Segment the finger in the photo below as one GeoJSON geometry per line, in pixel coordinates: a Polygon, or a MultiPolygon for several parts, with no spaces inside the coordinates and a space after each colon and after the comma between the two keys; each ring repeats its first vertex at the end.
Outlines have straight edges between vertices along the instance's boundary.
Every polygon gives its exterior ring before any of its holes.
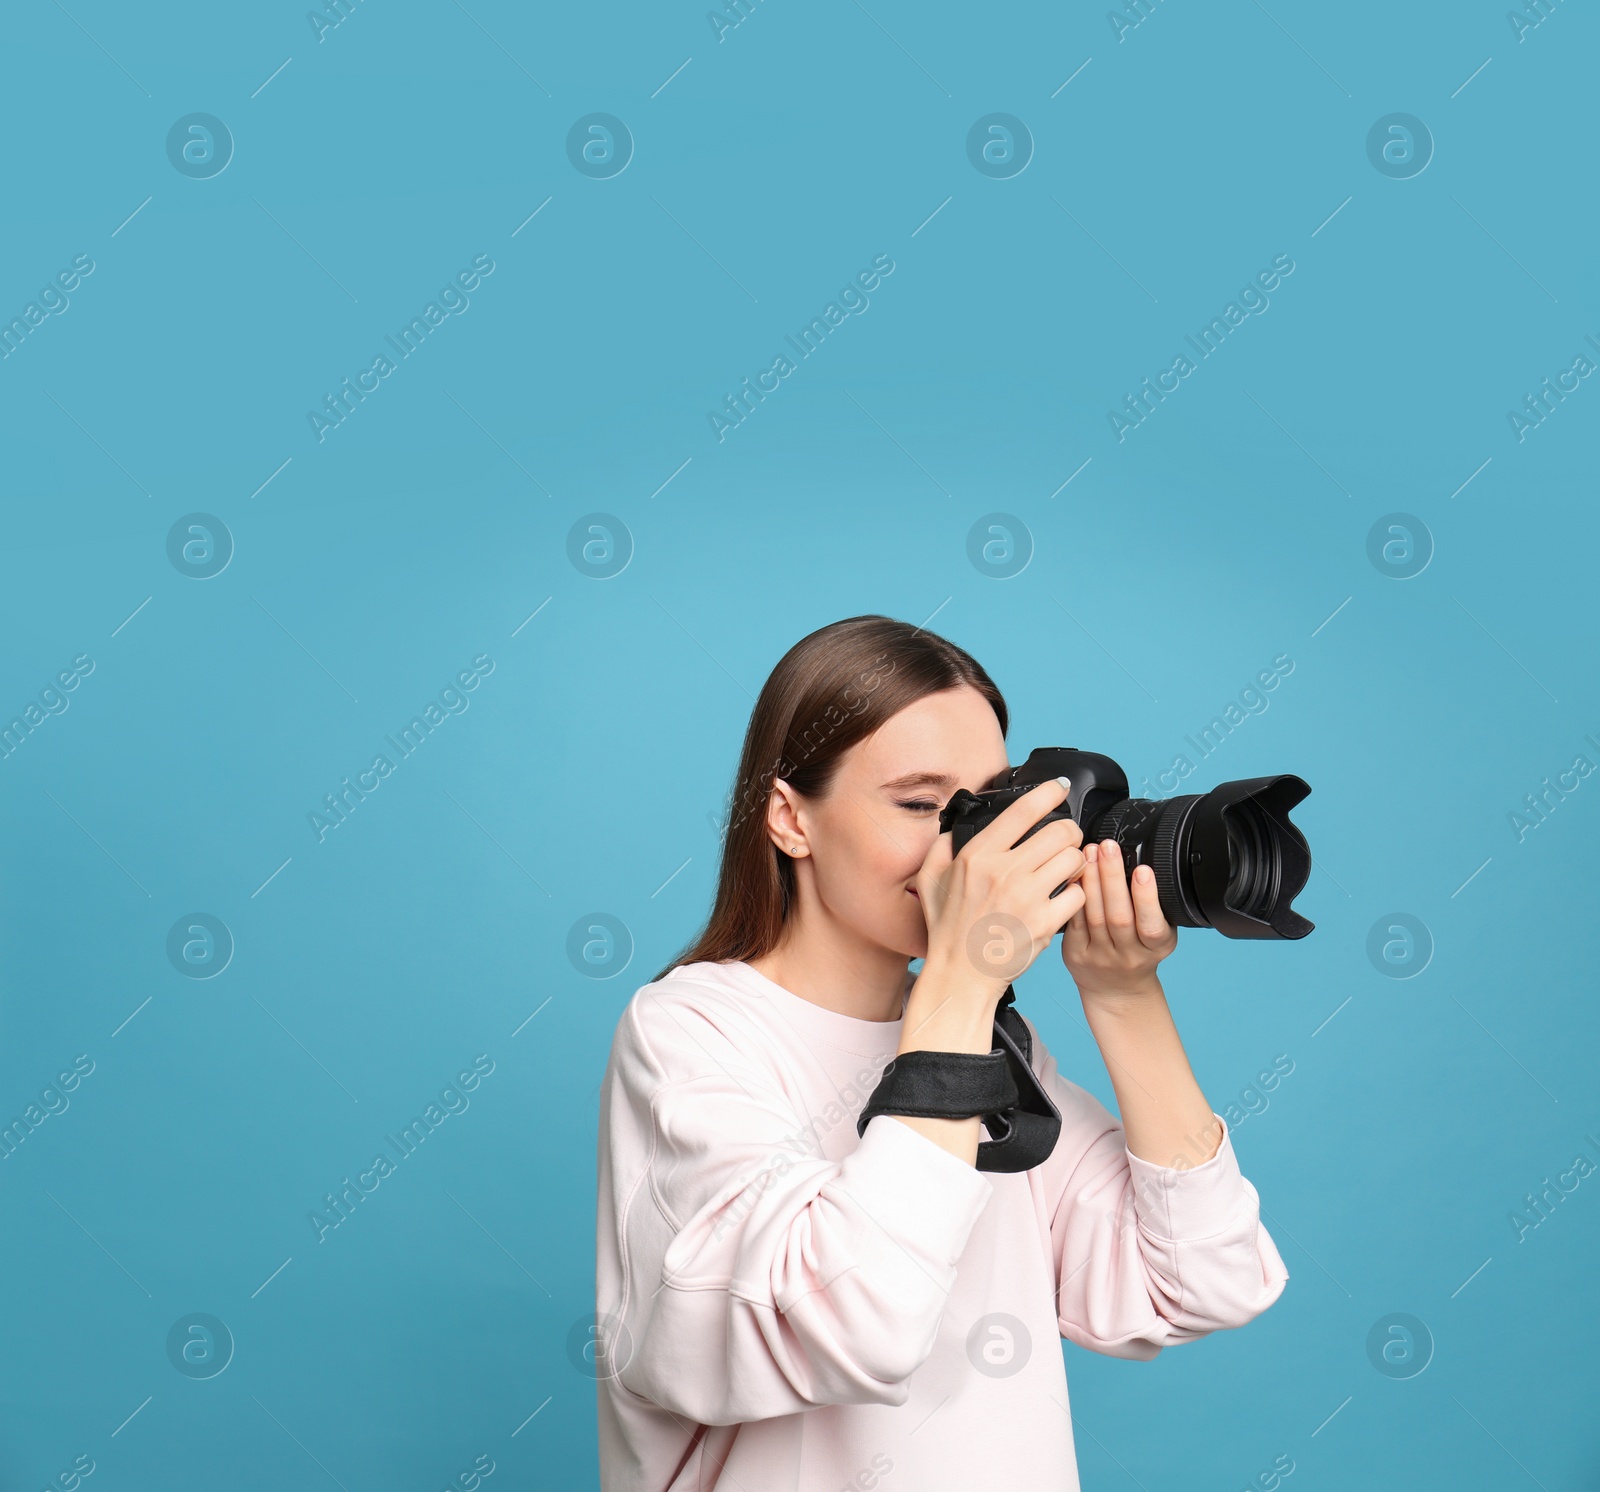
{"type": "Polygon", "coordinates": [[[1135,869],[1132,887],[1132,897],[1137,935],[1146,946],[1154,948],[1162,946],[1172,934],[1173,930],[1164,917],[1153,871],[1148,865],[1141,865],[1135,869]]]}
{"type": "Polygon", "coordinates": [[[1055,778],[1034,787],[1010,804],[974,837],[972,843],[987,848],[993,844],[1005,849],[1013,848],[1025,832],[1051,811],[1061,805],[1067,798],[1069,787],[1065,778],[1055,778]]]}
{"type": "Polygon", "coordinates": [[[1099,861],[1106,926],[1115,947],[1125,947],[1136,938],[1133,907],[1128,887],[1123,857],[1120,848],[1113,839],[1101,843],[1099,861]]]}
{"type": "Polygon", "coordinates": [[[1046,897],[1059,901],[1067,894],[1063,888],[1057,896],[1057,890],[1068,886],[1082,876],[1087,867],[1087,862],[1082,852],[1075,847],[1068,847],[1046,861],[1031,877],[1030,884],[1046,897]]]}
{"type": "Polygon", "coordinates": [[[1057,820],[1041,826],[1015,847],[1015,852],[1030,870],[1037,870],[1062,852],[1079,848],[1082,842],[1082,828],[1073,820],[1057,820]]]}
{"type": "Polygon", "coordinates": [[[1084,913],[1087,938],[1092,941],[1105,935],[1105,916],[1099,846],[1091,843],[1084,851],[1088,866],[1081,880],[1085,895],[1084,913]]]}
{"type": "Polygon", "coordinates": [[[1085,901],[1081,881],[1072,884],[1051,902],[1051,915],[1056,925],[1056,929],[1064,933],[1075,923],[1081,920],[1078,915],[1085,901]]]}
{"type": "MultiPolygon", "coordinates": [[[[1062,954],[1064,960],[1073,961],[1081,960],[1088,953],[1089,937],[1085,911],[1081,900],[1078,909],[1063,929],[1062,954]]],[[[1086,875],[1064,895],[1075,891],[1086,897],[1085,888],[1090,878],[1086,875]]]]}

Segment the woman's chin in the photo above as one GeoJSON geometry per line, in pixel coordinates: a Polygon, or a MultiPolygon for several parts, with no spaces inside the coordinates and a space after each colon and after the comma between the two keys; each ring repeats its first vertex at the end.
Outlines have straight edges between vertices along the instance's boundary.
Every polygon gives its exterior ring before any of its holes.
{"type": "Polygon", "coordinates": [[[896,951],[904,954],[908,960],[925,959],[928,951],[928,942],[925,925],[909,932],[896,946],[896,951]]]}
{"type": "Polygon", "coordinates": [[[881,945],[898,956],[903,956],[906,960],[923,959],[927,956],[927,938],[925,928],[919,929],[897,929],[891,934],[882,938],[881,945]]]}

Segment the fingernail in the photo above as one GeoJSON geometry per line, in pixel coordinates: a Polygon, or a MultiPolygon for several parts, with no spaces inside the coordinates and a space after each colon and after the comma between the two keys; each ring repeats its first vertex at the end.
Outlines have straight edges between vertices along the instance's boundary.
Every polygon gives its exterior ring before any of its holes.
{"type": "Polygon", "coordinates": [[[1141,865],[1135,869],[1135,878],[1143,884],[1148,884],[1153,878],[1153,871],[1147,866],[1141,865]]]}
{"type": "Polygon", "coordinates": [[[1059,776],[1056,780],[1063,788],[1066,791],[1070,792],[1071,786],[1070,778],[1063,776],[1059,776]]]}
{"type": "Polygon", "coordinates": [[[1097,846],[1092,843],[1083,849],[1084,857],[1088,863],[1095,863],[1097,859],[1097,846]]]}
{"type": "Polygon", "coordinates": [[[1116,856],[1120,856],[1120,845],[1114,840],[1106,840],[1105,845],[1106,853],[1116,856]]]}

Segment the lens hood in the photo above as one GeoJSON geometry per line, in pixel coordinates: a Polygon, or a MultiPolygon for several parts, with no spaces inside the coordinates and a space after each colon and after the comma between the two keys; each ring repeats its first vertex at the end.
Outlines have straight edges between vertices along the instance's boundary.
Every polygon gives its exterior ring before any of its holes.
{"type": "Polygon", "coordinates": [[[1203,796],[1195,805],[1188,840],[1187,870],[1202,911],[1211,926],[1229,938],[1300,939],[1313,930],[1314,924],[1294,911],[1290,904],[1308,880],[1311,863],[1310,848],[1300,829],[1289,821],[1288,812],[1312,792],[1310,786],[1299,776],[1286,774],[1225,782],[1203,796]],[[1269,840],[1253,855],[1247,846],[1258,831],[1269,840]]]}

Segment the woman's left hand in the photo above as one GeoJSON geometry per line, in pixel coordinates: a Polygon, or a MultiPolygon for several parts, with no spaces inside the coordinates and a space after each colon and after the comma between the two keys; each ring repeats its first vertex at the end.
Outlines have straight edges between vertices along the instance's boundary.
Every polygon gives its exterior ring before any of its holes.
{"type": "Polygon", "coordinates": [[[1085,905],[1067,922],[1062,935],[1062,958],[1085,1001],[1104,997],[1114,1002],[1160,991],[1156,966],[1177,947],[1177,930],[1164,919],[1152,870],[1147,865],[1136,868],[1130,892],[1120,848],[1114,840],[1083,846],[1087,862],[1080,881],[1085,893],[1085,905]]]}

